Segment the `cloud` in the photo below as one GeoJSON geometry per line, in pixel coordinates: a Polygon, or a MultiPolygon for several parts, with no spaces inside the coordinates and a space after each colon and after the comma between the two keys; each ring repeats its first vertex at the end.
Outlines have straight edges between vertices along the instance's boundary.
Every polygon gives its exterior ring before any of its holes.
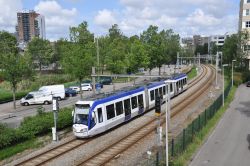
{"type": "MultiPolygon", "coordinates": [[[[123,32],[127,35],[140,34],[144,30],[150,25],[157,25],[161,31],[161,29],[168,29],[172,28],[173,30],[181,35],[190,35],[199,34],[206,35],[223,34],[226,32],[237,32],[237,27],[238,21],[237,21],[239,6],[235,7],[236,3],[231,1],[225,0],[181,0],[137,0],[119,0],[122,8],[116,15],[116,20],[119,26],[123,32]]],[[[108,13],[112,13],[112,11],[105,11],[108,13]]],[[[96,21],[96,25],[100,25],[96,21]]]]}
{"type": "Polygon", "coordinates": [[[55,40],[61,37],[67,38],[69,33],[69,27],[77,25],[76,18],[78,14],[77,10],[76,8],[66,9],[61,6],[57,1],[40,1],[35,7],[35,11],[45,16],[46,33],[46,37],[51,40],[55,40]]]}
{"type": "Polygon", "coordinates": [[[194,12],[189,15],[186,19],[188,25],[198,25],[203,27],[204,26],[214,26],[219,24],[220,22],[220,20],[216,18],[211,15],[207,15],[203,12],[204,11],[200,9],[196,9],[194,12]]]}
{"type": "Polygon", "coordinates": [[[15,32],[15,26],[17,23],[17,12],[22,10],[22,5],[21,0],[14,0],[8,1],[4,0],[0,0],[0,30],[5,30],[11,32],[15,32]]]}
{"type": "Polygon", "coordinates": [[[107,28],[112,27],[110,26],[114,24],[117,23],[117,21],[115,17],[115,13],[109,10],[105,9],[98,11],[98,13],[94,18],[94,23],[104,28],[107,28]]]}

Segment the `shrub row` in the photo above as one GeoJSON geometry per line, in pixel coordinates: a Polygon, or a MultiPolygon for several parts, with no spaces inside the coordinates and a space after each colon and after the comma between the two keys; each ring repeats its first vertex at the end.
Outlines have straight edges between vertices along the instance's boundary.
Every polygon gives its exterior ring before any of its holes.
{"type": "MultiPolygon", "coordinates": [[[[34,138],[34,137],[43,135],[48,133],[51,132],[51,129],[54,125],[54,121],[53,112],[46,112],[48,113],[37,114],[36,116],[30,117],[25,118],[21,124],[19,128],[15,129],[9,128],[6,125],[0,124],[0,149],[17,144],[30,139],[34,138]]],[[[72,118],[71,113],[72,109],[70,108],[64,108],[59,111],[58,116],[57,125],[57,129],[63,129],[72,125],[72,118]]]]}
{"type": "MultiPolygon", "coordinates": [[[[7,101],[12,101],[13,99],[13,94],[10,92],[4,92],[0,94],[0,103],[9,102],[7,101]]],[[[28,92],[24,91],[22,92],[17,92],[16,94],[16,98],[17,100],[20,99],[25,96],[28,92]]]]}

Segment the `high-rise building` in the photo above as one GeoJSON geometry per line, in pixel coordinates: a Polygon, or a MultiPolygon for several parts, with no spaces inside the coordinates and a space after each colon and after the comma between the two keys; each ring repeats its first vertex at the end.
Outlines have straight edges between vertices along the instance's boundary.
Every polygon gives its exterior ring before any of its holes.
{"type": "MultiPolygon", "coordinates": [[[[241,0],[240,3],[239,20],[239,32],[242,31],[246,31],[250,33],[250,0],[241,0]]],[[[247,44],[244,46],[242,46],[248,57],[249,63],[249,69],[250,67],[250,39],[249,39],[247,44]]]]}
{"type": "Polygon", "coordinates": [[[26,11],[18,12],[17,15],[18,26],[17,24],[16,29],[18,36],[18,41],[21,42],[28,42],[34,37],[39,37],[45,39],[45,20],[44,16],[41,15],[32,10],[28,11],[26,11]]]}
{"type": "Polygon", "coordinates": [[[39,33],[39,37],[43,39],[46,39],[45,26],[45,17],[44,16],[39,14],[36,19],[38,23],[39,33]]]}

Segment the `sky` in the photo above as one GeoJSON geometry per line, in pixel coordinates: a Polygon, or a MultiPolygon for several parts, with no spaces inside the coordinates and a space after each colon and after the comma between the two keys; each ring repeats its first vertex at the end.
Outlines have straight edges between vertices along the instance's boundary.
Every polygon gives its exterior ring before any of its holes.
{"type": "Polygon", "coordinates": [[[106,35],[109,29],[113,24],[117,24],[123,33],[128,36],[138,35],[148,28],[149,25],[155,25],[159,27],[159,30],[164,29],[172,29],[182,37],[188,37],[194,35],[210,36],[211,35],[222,35],[226,33],[233,33],[237,32],[238,25],[239,3],[240,0],[7,0],[0,0],[0,30],[14,32],[17,21],[17,17],[16,13],[25,9],[28,10],[33,10],[45,16],[46,28],[46,38],[53,41],[63,38],[68,38],[69,34],[69,27],[76,26],[82,22],[87,21],[89,26],[89,30],[97,36],[106,35]]]}

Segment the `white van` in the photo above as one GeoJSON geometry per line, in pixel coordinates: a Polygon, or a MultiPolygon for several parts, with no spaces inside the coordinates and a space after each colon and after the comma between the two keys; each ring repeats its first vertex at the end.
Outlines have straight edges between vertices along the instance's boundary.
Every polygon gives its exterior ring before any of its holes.
{"type": "Polygon", "coordinates": [[[37,92],[31,92],[29,93],[24,97],[20,100],[21,105],[25,105],[26,106],[34,104],[47,104],[45,105],[52,103],[52,95],[47,95],[40,93],[36,91],[37,92]]]}
{"type": "Polygon", "coordinates": [[[46,95],[52,95],[52,96],[57,98],[58,100],[65,99],[65,89],[64,85],[50,85],[48,86],[43,86],[39,88],[38,92],[43,94],[46,95]]]}

